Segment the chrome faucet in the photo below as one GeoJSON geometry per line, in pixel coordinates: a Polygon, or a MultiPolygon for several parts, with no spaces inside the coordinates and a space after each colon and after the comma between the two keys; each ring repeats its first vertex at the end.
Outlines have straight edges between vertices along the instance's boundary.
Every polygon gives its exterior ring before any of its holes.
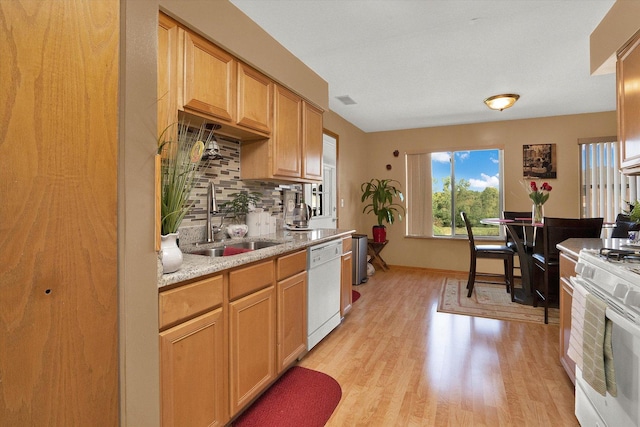
{"type": "Polygon", "coordinates": [[[208,187],[207,198],[207,214],[206,235],[207,243],[210,243],[214,241],[214,235],[218,233],[222,230],[222,225],[224,218],[224,213],[219,213],[218,211],[216,199],[215,194],[215,188],[213,183],[211,182],[208,187]],[[217,226],[212,225],[212,216],[221,216],[220,224],[217,226]]]}

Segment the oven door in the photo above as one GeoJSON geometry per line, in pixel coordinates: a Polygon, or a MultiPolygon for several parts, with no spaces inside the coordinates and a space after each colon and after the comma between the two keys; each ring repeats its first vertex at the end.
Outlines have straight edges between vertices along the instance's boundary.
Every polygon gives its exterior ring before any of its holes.
{"type": "MultiPolygon", "coordinates": [[[[612,339],[614,364],[617,387],[617,396],[613,397],[607,392],[605,397],[598,393],[582,379],[582,372],[576,366],[576,415],[582,427],[593,426],[601,426],[603,421],[605,426],[614,427],[636,427],[640,425],[640,327],[614,311],[609,307],[606,311],[606,315],[613,323],[612,339]]],[[[571,281],[574,286],[583,286],[584,280],[580,278],[572,277],[571,281]]],[[[590,286],[584,286],[589,290],[590,286]]]]}

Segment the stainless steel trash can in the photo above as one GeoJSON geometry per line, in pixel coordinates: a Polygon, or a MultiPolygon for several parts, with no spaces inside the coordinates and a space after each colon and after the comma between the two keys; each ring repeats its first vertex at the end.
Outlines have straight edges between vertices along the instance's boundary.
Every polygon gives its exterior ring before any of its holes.
{"type": "Polygon", "coordinates": [[[352,252],[353,260],[352,265],[353,277],[352,285],[358,285],[364,283],[368,280],[367,271],[367,235],[359,234],[352,234],[352,252]]]}

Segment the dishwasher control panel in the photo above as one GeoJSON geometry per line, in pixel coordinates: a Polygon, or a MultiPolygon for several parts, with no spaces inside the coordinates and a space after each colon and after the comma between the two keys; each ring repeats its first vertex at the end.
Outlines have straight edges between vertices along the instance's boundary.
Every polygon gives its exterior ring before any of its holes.
{"type": "Polygon", "coordinates": [[[342,243],[340,239],[309,247],[308,254],[308,269],[312,269],[316,266],[324,263],[341,256],[342,254],[342,243]]]}

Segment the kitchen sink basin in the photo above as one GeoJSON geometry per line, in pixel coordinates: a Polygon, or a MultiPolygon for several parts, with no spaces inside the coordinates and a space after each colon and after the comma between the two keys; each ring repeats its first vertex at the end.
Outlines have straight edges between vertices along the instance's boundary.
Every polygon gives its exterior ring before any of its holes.
{"type": "Polygon", "coordinates": [[[224,248],[222,246],[218,248],[201,249],[188,253],[195,255],[200,255],[212,257],[219,257],[223,256],[224,252],[224,248]]]}
{"type": "MultiPolygon", "coordinates": [[[[248,250],[256,250],[270,247],[275,246],[281,244],[277,242],[259,241],[251,241],[249,242],[242,242],[231,244],[229,244],[224,247],[220,247],[204,249],[200,249],[188,252],[189,254],[205,256],[212,257],[220,257],[224,256],[225,247],[248,250]]],[[[234,255],[238,253],[234,253],[234,255]]]]}
{"type": "Polygon", "coordinates": [[[248,242],[243,242],[232,244],[227,245],[227,247],[230,247],[242,249],[247,249],[254,250],[266,248],[274,246],[281,244],[277,242],[259,241],[250,241],[248,242]]]}

